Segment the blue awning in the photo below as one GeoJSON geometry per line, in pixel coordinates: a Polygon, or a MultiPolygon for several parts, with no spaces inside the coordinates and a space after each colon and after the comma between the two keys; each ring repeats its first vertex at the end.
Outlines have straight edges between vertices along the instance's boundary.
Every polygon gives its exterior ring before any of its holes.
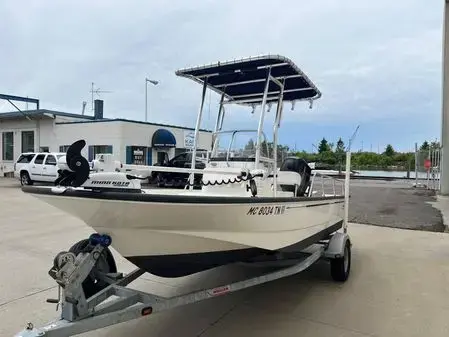
{"type": "Polygon", "coordinates": [[[169,131],[165,129],[159,129],[153,134],[152,141],[152,146],[155,147],[176,147],[176,140],[174,135],[169,131]]]}
{"type": "MultiPolygon", "coordinates": [[[[271,67],[271,76],[284,83],[284,92],[283,101],[289,101],[317,99],[322,95],[317,88],[301,70],[288,58],[278,55],[267,55],[262,56],[218,63],[209,65],[183,69],[176,71],[176,75],[186,77],[202,84],[206,78],[207,82],[209,88],[220,94],[225,93],[226,98],[230,101],[241,104],[260,104],[262,101],[268,71],[271,67]]],[[[275,82],[270,82],[267,98],[268,102],[277,101],[280,91],[279,87],[275,82]]]]}

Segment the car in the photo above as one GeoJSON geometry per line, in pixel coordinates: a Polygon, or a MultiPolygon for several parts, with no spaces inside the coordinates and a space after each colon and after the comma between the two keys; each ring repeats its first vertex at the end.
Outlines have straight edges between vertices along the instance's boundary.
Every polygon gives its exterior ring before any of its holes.
{"type": "Polygon", "coordinates": [[[67,154],[57,152],[53,153],[47,152],[27,152],[21,154],[14,165],[14,176],[20,180],[21,185],[31,185],[35,182],[53,183],[58,178],[58,168],[57,163],[59,159],[67,154]]]}
{"type": "MultiPolygon", "coordinates": [[[[157,170],[153,170],[151,176],[152,182],[158,185],[158,187],[172,186],[173,187],[185,187],[189,177],[189,173],[169,172],[158,172],[157,170]]],[[[192,152],[184,152],[174,157],[169,161],[167,153],[162,163],[157,163],[153,166],[173,167],[178,168],[190,168],[192,159],[192,152]]],[[[197,152],[195,168],[198,169],[204,169],[206,165],[207,157],[205,151],[199,151],[197,152]]],[[[194,177],[195,184],[198,186],[202,178],[202,174],[195,174],[194,177]]]]}

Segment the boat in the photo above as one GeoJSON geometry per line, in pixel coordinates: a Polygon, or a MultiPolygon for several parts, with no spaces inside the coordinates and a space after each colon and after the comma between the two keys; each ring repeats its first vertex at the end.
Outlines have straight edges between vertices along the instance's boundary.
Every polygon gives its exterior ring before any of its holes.
{"type": "Polygon", "coordinates": [[[110,237],[112,247],[125,258],[144,271],[163,277],[180,277],[236,262],[251,262],[259,257],[300,250],[331,235],[343,226],[345,200],[343,182],[311,171],[310,166],[303,159],[290,157],[281,162],[277,160],[278,132],[280,128],[285,105],[291,102],[293,111],[296,102],[304,101],[310,104],[321,97],[321,92],[293,61],[280,55],[263,55],[177,70],[175,75],[193,80],[202,86],[201,102],[196,122],[191,168],[149,167],[149,170],[188,173],[189,177],[184,189],[145,189],[140,185],[144,177],[123,172],[91,172],[88,161],[80,154],[86,142],[81,138],[70,146],[60,163],[59,177],[54,186],[24,186],[22,190],[83,221],[97,233],[110,237]],[[213,136],[213,144],[204,169],[195,169],[195,162],[199,132],[207,88],[221,95],[213,136]],[[226,112],[231,104],[241,109],[261,110],[256,129],[222,130],[226,112]],[[264,130],[264,123],[271,105],[276,106],[271,150],[264,130]],[[194,174],[202,174],[201,186],[195,186],[194,174]]]}

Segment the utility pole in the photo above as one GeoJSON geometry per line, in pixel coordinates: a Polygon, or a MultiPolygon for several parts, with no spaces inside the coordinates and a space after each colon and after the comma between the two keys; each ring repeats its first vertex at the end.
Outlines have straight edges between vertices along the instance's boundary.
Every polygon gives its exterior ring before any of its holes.
{"type": "Polygon", "coordinates": [[[449,11],[448,0],[445,0],[444,5],[443,37],[443,47],[442,45],[443,53],[442,57],[443,59],[443,75],[442,84],[443,88],[442,97],[443,98],[442,107],[441,142],[442,149],[441,154],[441,169],[440,182],[441,186],[440,193],[443,195],[449,195],[449,140],[448,136],[449,130],[449,48],[449,11]]]}

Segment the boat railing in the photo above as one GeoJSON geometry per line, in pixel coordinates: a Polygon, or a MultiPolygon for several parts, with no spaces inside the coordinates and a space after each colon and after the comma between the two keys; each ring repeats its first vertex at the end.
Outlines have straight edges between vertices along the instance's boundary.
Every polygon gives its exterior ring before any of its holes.
{"type": "Polygon", "coordinates": [[[308,195],[309,197],[314,196],[344,196],[344,180],[338,179],[318,172],[314,172],[312,176],[311,183],[309,187],[308,195]]]}

